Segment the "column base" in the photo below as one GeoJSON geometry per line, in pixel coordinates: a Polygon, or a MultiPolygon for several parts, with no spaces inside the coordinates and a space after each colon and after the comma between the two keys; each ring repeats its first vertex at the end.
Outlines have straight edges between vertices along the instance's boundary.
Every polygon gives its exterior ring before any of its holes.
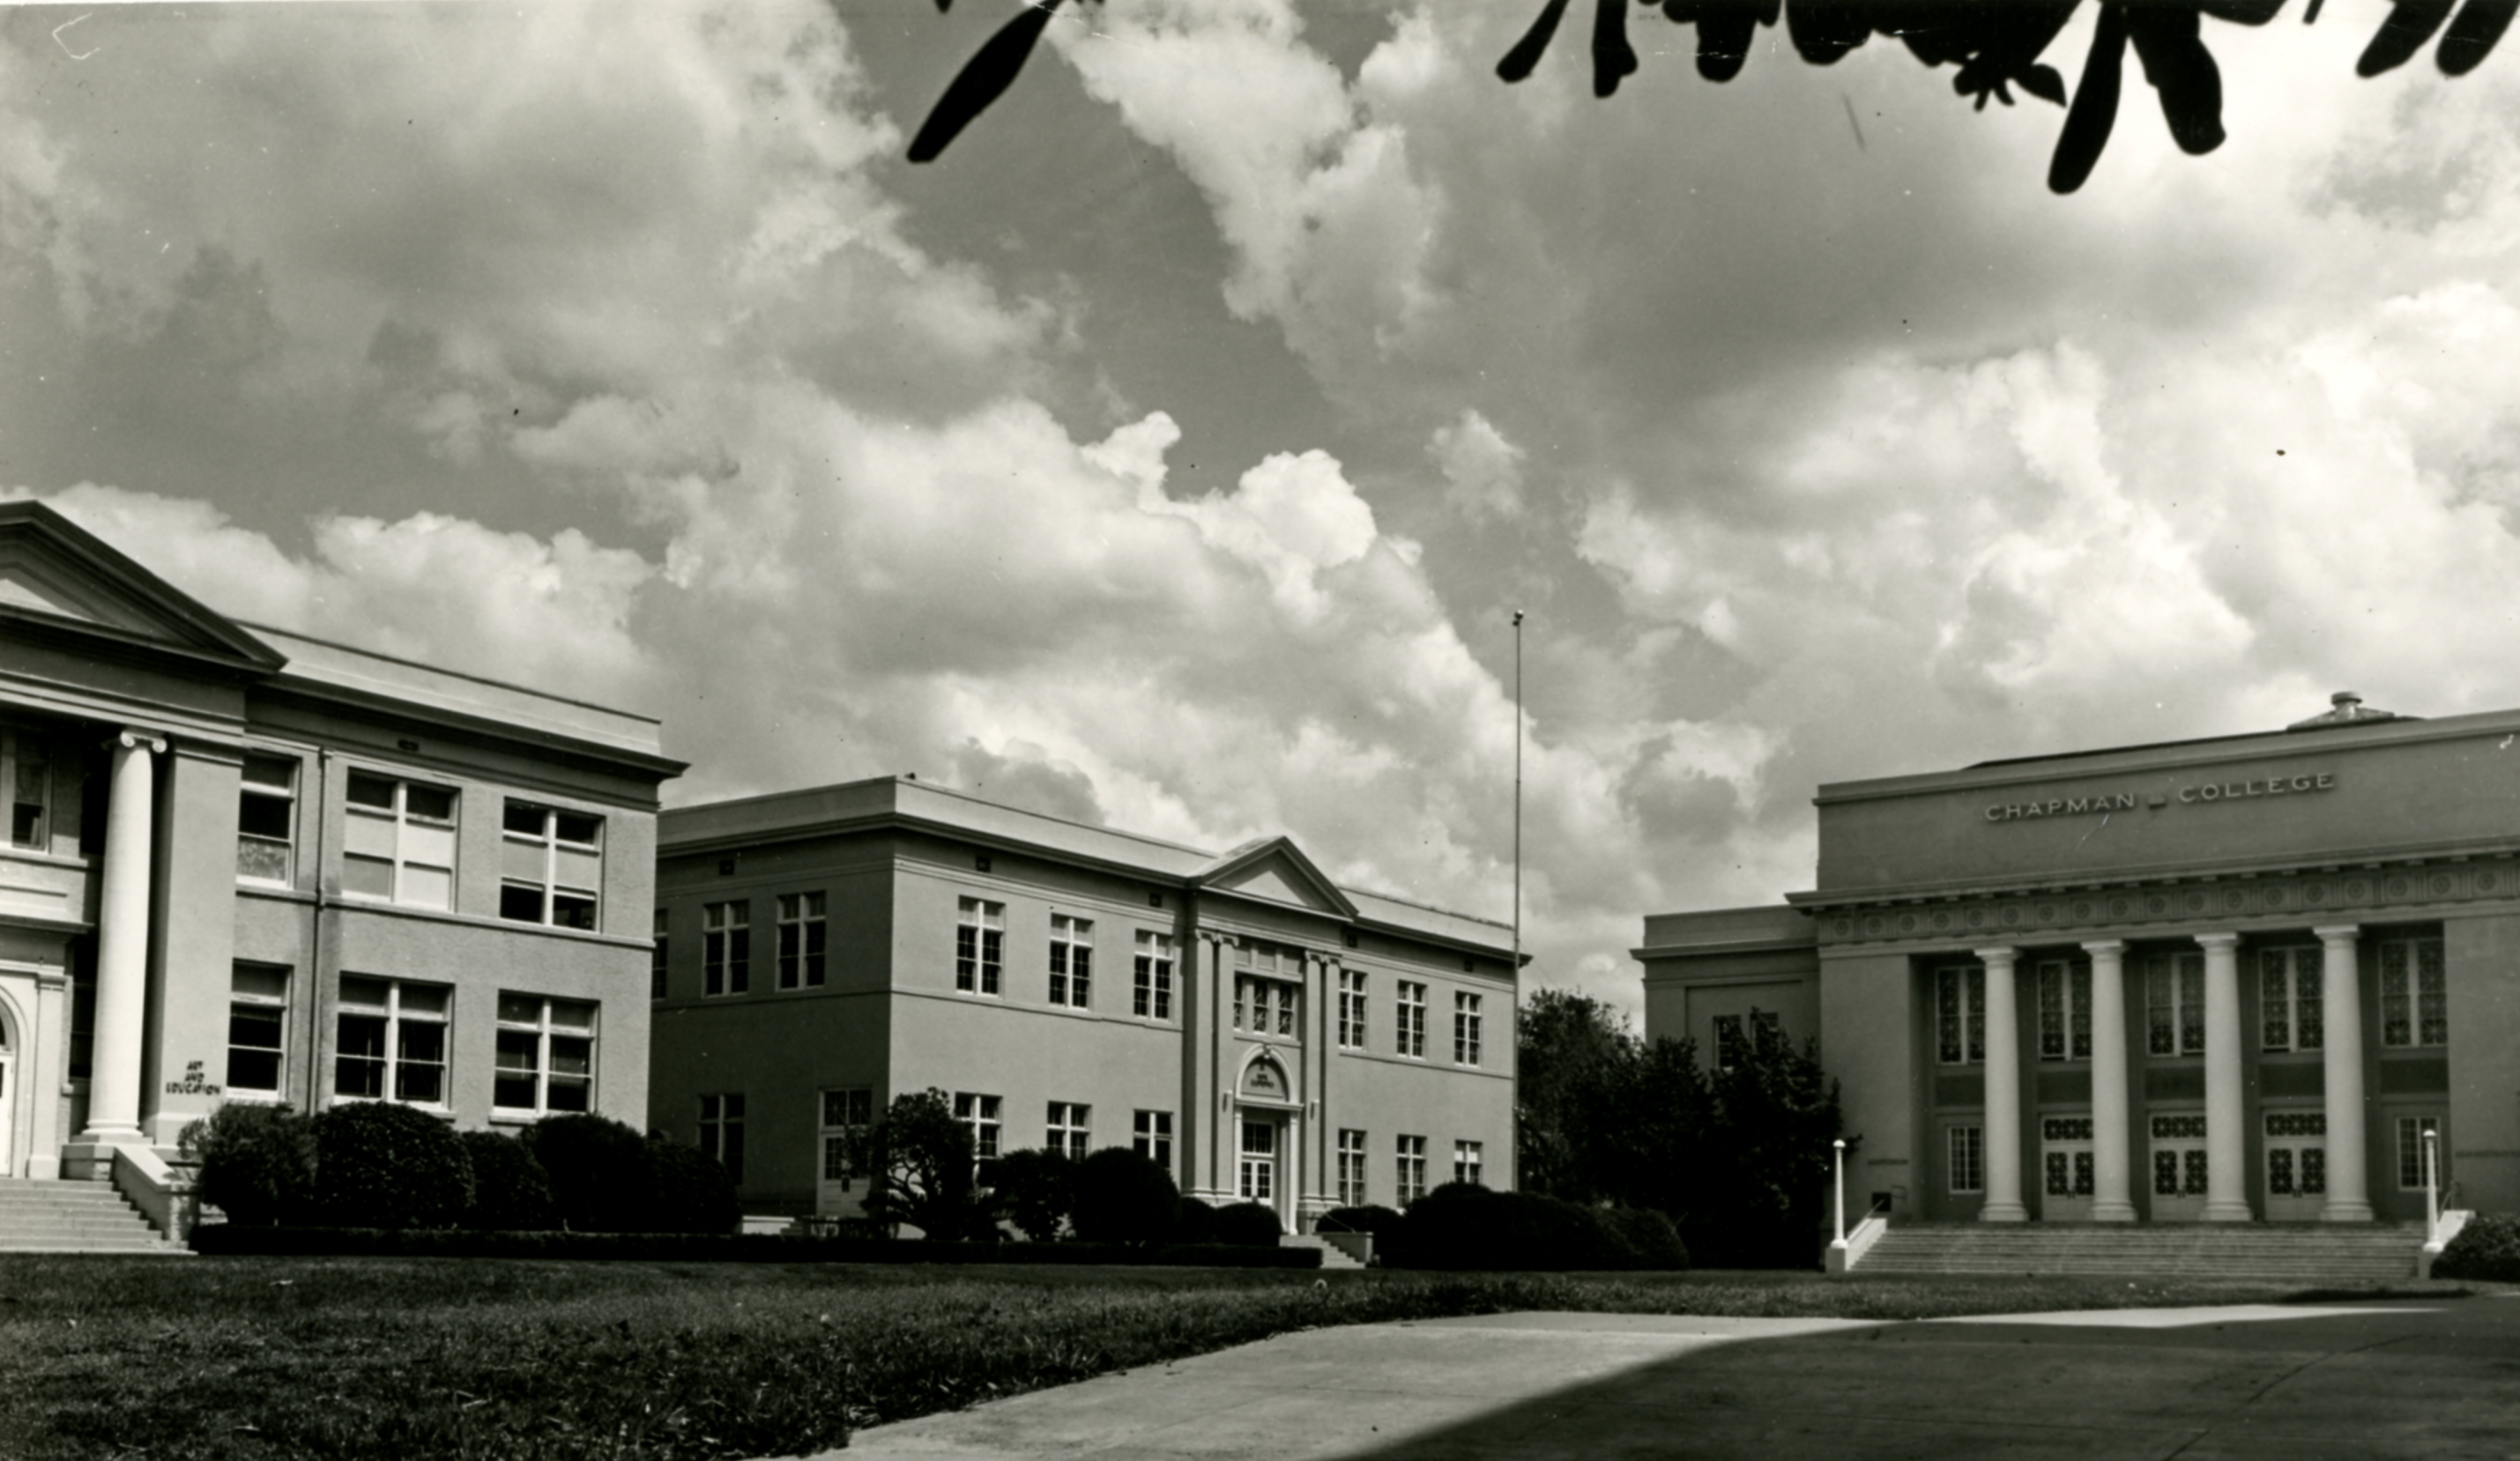
{"type": "Polygon", "coordinates": [[[2135,1222],[2138,1216],[2131,1202],[2106,1202],[2094,1200],[2089,1220],[2098,1222],[2135,1222]]]}
{"type": "Polygon", "coordinates": [[[2321,1211],[2319,1220],[2325,1222],[2369,1222],[2375,1220],[2375,1213],[2367,1202],[2331,1201],[2321,1211]]]}
{"type": "Polygon", "coordinates": [[[2208,1201],[2201,1215],[2201,1220],[2209,1222],[2246,1222],[2255,1220],[2255,1215],[2244,1201],[2208,1201]]]}
{"type": "Polygon", "coordinates": [[[1989,1203],[1982,1208],[1979,1220],[1983,1222],[2025,1222],[2029,1220],[2029,1216],[2025,1207],[2018,1203],[1989,1203]]]}

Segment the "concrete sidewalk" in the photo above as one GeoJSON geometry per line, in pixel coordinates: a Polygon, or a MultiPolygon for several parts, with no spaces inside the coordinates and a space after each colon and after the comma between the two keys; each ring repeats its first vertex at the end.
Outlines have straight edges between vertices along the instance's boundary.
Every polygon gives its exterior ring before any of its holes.
{"type": "Polygon", "coordinates": [[[2092,1312],[1912,1323],[1530,1313],[1320,1330],[859,1433],[847,1456],[953,1461],[1069,1456],[1134,1461],[1149,1458],[1520,1458],[1676,1456],[1791,1461],[1807,1457],[2286,1458],[2471,1457],[2520,1461],[2520,1296],[2348,1305],[2092,1312]]]}

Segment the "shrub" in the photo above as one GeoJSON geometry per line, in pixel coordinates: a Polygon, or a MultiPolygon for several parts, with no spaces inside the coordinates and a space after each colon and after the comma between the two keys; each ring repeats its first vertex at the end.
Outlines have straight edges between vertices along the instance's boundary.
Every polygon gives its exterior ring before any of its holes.
{"type": "Polygon", "coordinates": [[[200,1164],[196,1192],[199,1201],[218,1207],[233,1224],[262,1226],[300,1220],[312,1207],[316,1180],[316,1147],[309,1121],[289,1105],[270,1106],[228,1101],[206,1117],[186,1125],[178,1139],[183,1157],[200,1164]]]}
{"type": "Polygon", "coordinates": [[[1383,1257],[1391,1266],[1441,1269],[1524,1270],[1616,1269],[1687,1266],[1687,1251],[1667,1218],[1650,1210],[1593,1208],[1536,1194],[1495,1191],[1468,1183],[1446,1183],[1411,1206],[1383,1257]]]}
{"type": "Polygon", "coordinates": [[[452,1226],[473,1204],[474,1178],[467,1150],[445,1120],[388,1100],[337,1105],[314,1117],[312,1125],[317,1152],[317,1204],[324,1220],[335,1225],[388,1228],[452,1226]]]}
{"type": "Polygon", "coordinates": [[[1063,1152],[1047,1149],[1014,1150],[985,1165],[981,1178],[992,1187],[992,1209],[1009,1219],[1032,1242],[1055,1242],[1069,1219],[1078,1164],[1071,1162],[1063,1152]]]}
{"type": "Polygon", "coordinates": [[[2434,1277],[2520,1283],[2520,1216],[2501,1214],[2480,1214],[2472,1217],[2433,1262],[2431,1272],[2434,1277]]]}
{"type": "Polygon", "coordinates": [[[637,1228],[646,1218],[651,1173],[644,1136],[623,1123],[596,1115],[572,1113],[547,1117],[526,1130],[522,1139],[547,1175],[562,1223],[575,1231],[623,1231],[637,1228]]]}
{"type": "Polygon", "coordinates": [[[1131,1148],[1113,1146],[1095,1151],[1075,1166],[1071,1221],[1079,1240],[1099,1243],[1148,1244],[1166,1241],[1176,1233],[1182,1201],[1172,1175],[1160,1165],[1131,1148]]]}
{"type": "Polygon", "coordinates": [[[1649,1208],[1613,1208],[1597,1210],[1598,1218],[1609,1227],[1635,1255],[1635,1266],[1653,1269],[1683,1270],[1690,1265],[1689,1254],[1677,1227],[1665,1214],[1649,1208]]]}
{"type": "Polygon", "coordinates": [[[645,1201],[637,1206],[637,1230],[659,1233],[728,1234],[740,1230],[742,1213],[734,1181],[720,1161],[700,1151],[663,1138],[648,1138],[645,1144],[647,1174],[645,1201]]]}
{"type": "Polygon", "coordinates": [[[1369,1233],[1374,1237],[1377,1251],[1381,1251],[1396,1233],[1405,1218],[1401,1212],[1384,1206],[1369,1205],[1334,1208],[1324,1214],[1317,1226],[1317,1231],[1329,1232],[1343,1231],[1369,1233]]]}
{"type": "Polygon", "coordinates": [[[1215,1241],[1226,1244],[1257,1247],[1278,1245],[1283,1231],[1277,1214],[1273,1209],[1256,1202],[1239,1202],[1215,1210],[1215,1241]]]}
{"type": "Polygon", "coordinates": [[[558,1226],[558,1212],[549,1178],[522,1139],[484,1129],[460,1132],[458,1137],[470,1159],[474,1178],[473,1203],[464,1217],[464,1226],[483,1230],[540,1230],[558,1226]]]}
{"type": "Polygon", "coordinates": [[[1217,1241],[1216,1208],[1204,1201],[1193,1197],[1184,1196],[1179,1200],[1174,1226],[1169,1241],[1178,1245],[1195,1245],[1210,1244],[1217,1241]]]}

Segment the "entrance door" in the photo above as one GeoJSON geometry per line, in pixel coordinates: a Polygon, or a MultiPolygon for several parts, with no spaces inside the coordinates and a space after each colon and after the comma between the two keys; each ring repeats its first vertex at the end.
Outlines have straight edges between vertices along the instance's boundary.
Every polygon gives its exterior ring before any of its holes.
{"type": "Polygon", "coordinates": [[[2316,1220],[2325,1204],[2325,1123],[2323,1111],[2272,1111],[2265,1113],[2265,1210],[2268,1220],[2316,1220]]]}
{"type": "Polygon", "coordinates": [[[2207,1179],[2206,1117],[2201,1113],[2157,1114],[2150,1117],[2151,1217],[2154,1221],[2201,1221],[2206,1201],[2207,1179]]]}
{"type": "Polygon", "coordinates": [[[2090,1116],[2044,1117],[2042,1121],[2042,1159],[2043,1176],[2041,1217],[2043,1221],[2081,1221],[2090,1220],[2094,1190],[2093,1121],[2090,1116]]]}
{"type": "Polygon", "coordinates": [[[1240,1158],[1238,1163],[1238,1194],[1241,1199],[1275,1207],[1277,1195],[1277,1123],[1269,1121],[1246,1120],[1241,1123],[1240,1158]]]}

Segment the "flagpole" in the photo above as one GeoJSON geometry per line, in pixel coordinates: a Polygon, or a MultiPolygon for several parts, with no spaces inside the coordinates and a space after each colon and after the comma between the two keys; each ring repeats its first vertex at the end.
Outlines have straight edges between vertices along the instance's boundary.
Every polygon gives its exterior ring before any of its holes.
{"type": "Polygon", "coordinates": [[[1512,973],[1518,985],[1520,963],[1520,928],[1522,864],[1521,854],[1523,771],[1522,766],[1522,628],[1525,612],[1516,608],[1510,616],[1514,639],[1514,771],[1512,837],[1513,882],[1512,908],[1512,973]]]}

